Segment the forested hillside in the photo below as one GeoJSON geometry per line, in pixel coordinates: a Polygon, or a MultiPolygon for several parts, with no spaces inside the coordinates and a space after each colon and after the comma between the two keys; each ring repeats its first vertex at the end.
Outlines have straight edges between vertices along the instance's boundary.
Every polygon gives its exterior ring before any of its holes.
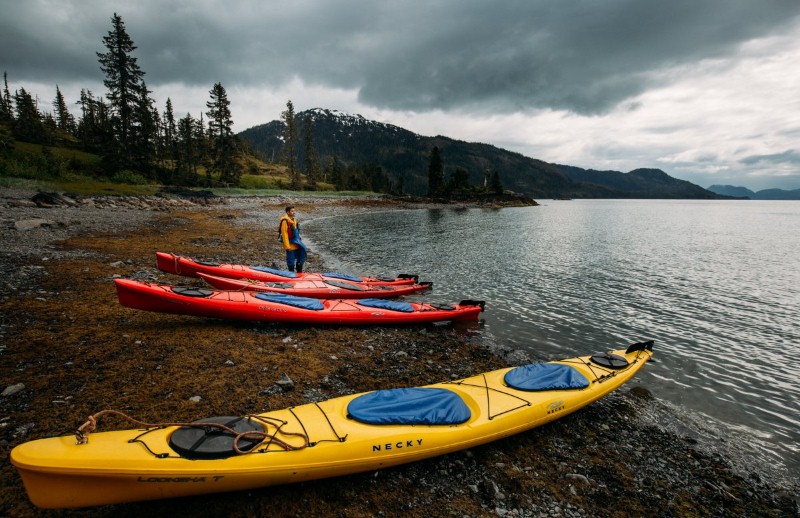
{"type": "MultiPolygon", "coordinates": [[[[432,150],[438,148],[443,163],[445,182],[465,181],[474,186],[485,186],[495,175],[505,189],[536,198],[698,198],[713,199],[719,196],[689,182],[672,178],[662,171],[654,169],[639,169],[629,173],[587,170],[571,166],[551,164],[487,144],[459,141],[444,136],[426,137],[392,125],[368,120],[363,117],[324,109],[314,109],[296,114],[297,124],[302,127],[310,125],[315,150],[328,174],[335,170],[334,166],[359,170],[378,171],[407,192],[420,195],[429,192],[429,167],[432,150]]],[[[273,121],[245,130],[237,135],[265,160],[275,160],[281,156],[285,125],[283,121],[273,121]]],[[[299,164],[306,160],[303,147],[296,152],[299,164]]]]}

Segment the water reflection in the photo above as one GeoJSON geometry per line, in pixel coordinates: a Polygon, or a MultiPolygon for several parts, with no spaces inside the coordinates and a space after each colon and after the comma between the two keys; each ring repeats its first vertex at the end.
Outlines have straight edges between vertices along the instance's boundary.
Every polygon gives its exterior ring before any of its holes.
{"type": "Polygon", "coordinates": [[[434,283],[434,289],[420,299],[446,303],[468,298],[486,300],[483,335],[506,348],[526,350],[533,359],[546,360],[624,345],[632,341],[655,339],[658,363],[640,378],[660,400],[670,401],[687,413],[711,416],[735,430],[754,429],[765,435],[763,442],[795,472],[800,464],[797,447],[800,442],[800,392],[797,366],[786,359],[800,351],[800,331],[796,322],[800,309],[800,203],[750,202],[577,200],[529,208],[408,211],[329,219],[306,224],[306,233],[315,250],[325,250],[325,263],[352,273],[413,272],[434,283]]]}

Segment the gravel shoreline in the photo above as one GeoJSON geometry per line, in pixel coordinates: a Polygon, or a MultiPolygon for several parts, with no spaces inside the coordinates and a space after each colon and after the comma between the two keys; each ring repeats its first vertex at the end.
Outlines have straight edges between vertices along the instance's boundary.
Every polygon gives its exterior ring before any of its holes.
{"type": "MultiPolygon", "coordinates": [[[[409,515],[414,516],[797,516],[797,486],[781,487],[766,473],[743,471],[734,460],[700,447],[695,438],[658,426],[652,416],[659,411],[657,401],[635,382],[608,397],[550,425],[486,446],[393,469],[290,486],[186,500],[131,504],[81,511],[81,516],[133,516],[147,513],[190,512],[200,515],[256,516],[270,512],[282,515],[355,516],[409,515]]],[[[74,263],[80,272],[97,270],[115,275],[168,280],[152,267],[150,252],[126,248],[144,228],[155,241],[173,231],[187,248],[231,246],[240,254],[204,258],[226,262],[283,261],[277,244],[271,249],[263,233],[273,227],[285,204],[298,205],[304,220],[382,210],[420,208],[428,205],[377,198],[324,198],[305,196],[240,197],[189,199],[180,196],[67,198],[52,206],[36,206],[33,191],[0,188],[0,267],[3,271],[0,326],[0,392],[20,383],[24,388],[0,398],[0,451],[3,457],[0,516],[32,516],[46,513],[32,507],[7,457],[14,445],[68,428],[86,412],[73,397],[86,397],[89,382],[102,386],[110,381],[88,369],[94,381],[56,383],[53,367],[64,370],[64,358],[57,352],[32,360],[29,327],[42,326],[73,349],[94,338],[72,336],[83,332],[76,317],[46,320],[32,308],[72,297],[66,266],[74,263]],[[196,228],[204,219],[250,232],[204,236],[196,228]],[[39,416],[54,409],[68,424],[54,424],[39,416]],[[124,258],[109,257],[109,250],[93,243],[107,243],[124,258]]],[[[282,354],[270,359],[277,373],[299,363],[307,367],[292,375],[299,388],[287,394],[261,372],[242,378],[242,413],[263,410],[250,404],[280,407],[371,389],[424,384],[525,361],[516,351],[486,349],[478,340],[479,330],[425,329],[338,329],[237,326],[209,324],[218,339],[254,344],[242,353],[262,357],[275,348],[282,354]]],[[[144,371],[150,381],[149,366],[162,372],[171,368],[163,350],[176,350],[205,324],[190,325],[178,317],[134,316],[113,306],[108,315],[123,329],[171,324],[175,340],[153,345],[149,335],[132,348],[124,334],[104,335],[104,361],[119,353],[120,365],[144,371]]],[[[141,412],[173,411],[187,415],[230,411],[231,398],[206,397],[194,407],[171,396],[182,389],[173,378],[173,390],[157,386],[171,381],[151,381],[153,396],[163,399],[158,404],[132,403],[141,412]]],[[[126,398],[107,391],[103,405],[125,404],[126,398]]],[[[312,255],[310,266],[321,269],[320,261],[312,255]]],[[[245,360],[226,360],[244,368],[245,360]]]]}

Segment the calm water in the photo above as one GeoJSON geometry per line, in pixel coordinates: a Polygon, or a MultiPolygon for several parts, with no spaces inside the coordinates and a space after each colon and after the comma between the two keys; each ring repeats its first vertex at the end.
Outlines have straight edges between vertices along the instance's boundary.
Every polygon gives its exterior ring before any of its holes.
{"type": "Polygon", "coordinates": [[[769,464],[796,481],[800,468],[800,202],[716,201],[575,200],[545,202],[539,207],[503,209],[456,209],[392,212],[309,221],[304,228],[309,244],[332,268],[353,273],[420,273],[421,279],[435,282],[425,300],[449,302],[471,297],[488,301],[480,338],[505,348],[526,350],[532,360],[547,360],[600,351],[645,339],[655,339],[656,362],[639,375],[640,383],[669,408],[670,417],[653,417],[712,443],[743,463],[769,464]]]}

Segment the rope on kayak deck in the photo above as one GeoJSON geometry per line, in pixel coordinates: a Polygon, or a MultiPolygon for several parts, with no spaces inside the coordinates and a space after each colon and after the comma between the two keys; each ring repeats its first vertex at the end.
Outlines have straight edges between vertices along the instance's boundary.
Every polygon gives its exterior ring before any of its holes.
{"type": "Polygon", "coordinates": [[[481,389],[485,389],[485,394],[486,398],[488,419],[493,420],[494,418],[504,414],[527,406],[531,406],[531,402],[521,397],[506,391],[498,389],[499,388],[490,387],[484,373],[482,374],[483,384],[469,383],[463,380],[444,382],[450,384],[481,389]],[[519,406],[505,410],[496,414],[492,414],[490,405],[491,401],[491,393],[497,393],[512,397],[522,402],[519,406]]]}
{"type": "Polygon", "coordinates": [[[288,409],[295,418],[302,428],[304,433],[306,434],[308,446],[312,447],[321,442],[345,442],[347,438],[347,434],[343,436],[340,436],[334,427],[328,416],[318,403],[314,402],[314,404],[319,410],[328,423],[328,424],[336,438],[337,439],[321,439],[317,441],[311,442],[308,441],[308,434],[302,420],[296,414],[293,408],[288,409]]]}
{"type": "MultiPolygon", "coordinates": [[[[260,421],[268,431],[271,424],[275,431],[271,433],[254,431],[238,432],[223,424],[211,422],[178,422],[148,423],[135,419],[117,410],[103,410],[88,417],[87,421],[75,431],[76,444],[80,445],[89,443],[89,434],[95,430],[99,418],[105,415],[114,415],[125,419],[137,426],[149,430],[158,429],[175,426],[180,427],[207,428],[215,428],[229,433],[234,436],[233,449],[239,456],[252,452],[241,450],[238,446],[239,440],[260,440],[266,442],[265,446],[275,445],[287,451],[303,449],[309,446],[308,435],[304,433],[282,431],[283,427],[287,422],[265,416],[249,415],[245,417],[260,421]],[[280,433],[286,436],[294,436],[303,438],[304,444],[300,446],[294,446],[276,436],[280,433]]],[[[259,450],[264,451],[266,447],[259,450]]]]}
{"type": "Polygon", "coordinates": [[[174,269],[176,273],[176,274],[180,275],[181,274],[179,265],[181,257],[175,254],[169,254],[172,256],[174,265],[174,269]]]}
{"type": "Polygon", "coordinates": [[[587,367],[588,369],[595,378],[590,382],[595,383],[602,383],[615,376],[620,372],[625,371],[640,361],[643,353],[639,351],[632,361],[626,366],[621,369],[614,369],[594,363],[590,360],[586,360],[580,357],[561,360],[559,361],[566,364],[578,364],[587,367]]]}

